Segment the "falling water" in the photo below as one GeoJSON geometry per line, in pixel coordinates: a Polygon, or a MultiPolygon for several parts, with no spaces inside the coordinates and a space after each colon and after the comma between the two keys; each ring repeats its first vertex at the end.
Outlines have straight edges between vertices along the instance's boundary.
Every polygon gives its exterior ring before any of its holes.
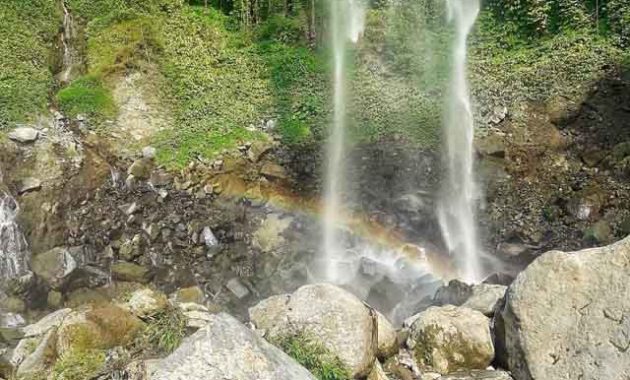
{"type": "Polygon", "coordinates": [[[328,145],[328,161],[326,173],[325,202],[324,218],[323,218],[325,266],[325,278],[329,281],[336,282],[339,278],[339,267],[344,255],[344,250],[341,244],[339,235],[342,186],[344,138],[346,117],[346,83],[345,56],[347,39],[356,43],[363,31],[365,15],[365,10],[362,4],[357,0],[330,0],[331,20],[331,35],[334,65],[334,112],[332,130],[328,145]]]}
{"type": "Polygon", "coordinates": [[[65,1],[61,2],[64,15],[63,22],[63,29],[60,37],[63,51],[62,70],[59,76],[59,81],[63,83],[67,83],[72,79],[77,63],[77,54],[73,47],[73,40],[75,39],[76,35],[72,16],[67,7],[65,1]]]}
{"type": "Polygon", "coordinates": [[[29,252],[27,243],[16,221],[16,218],[19,212],[19,207],[14,198],[0,189],[0,281],[21,276],[28,272],[29,252]]]}
{"type": "Polygon", "coordinates": [[[445,118],[445,131],[446,143],[445,162],[448,171],[443,193],[445,197],[441,201],[439,212],[440,222],[444,238],[451,253],[456,255],[461,274],[466,281],[474,282],[480,280],[481,272],[475,218],[475,213],[477,194],[473,171],[474,154],[473,149],[474,125],[466,75],[467,38],[479,12],[479,0],[447,0],[450,20],[455,21],[456,37],[453,54],[453,69],[447,111],[445,118]]]}

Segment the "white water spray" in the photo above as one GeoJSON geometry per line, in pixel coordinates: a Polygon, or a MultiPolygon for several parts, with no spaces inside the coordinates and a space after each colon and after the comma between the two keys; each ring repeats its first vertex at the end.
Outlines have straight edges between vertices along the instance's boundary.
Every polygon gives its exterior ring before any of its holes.
{"type": "Polygon", "coordinates": [[[17,216],[19,212],[19,207],[15,199],[8,194],[0,190],[0,281],[15,278],[28,273],[29,252],[27,243],[16,221],[17,216]]]}
{"type": "Polygon", "coordinates": [[[478,197],[473,170],[474,154],[473,150],[474,124],[466,74],[467,37],[479,13],[479,0],[447,0],[449,17],[455,23],[456,37],[453,54],[453,69],[447,111],[445,118],[445,131],[446,143],[445,162],[448,171],[443,190],[444,195],[439,208],[439,217],[443,236],[450,252],[455,254],[464,280],[474,282],[481,280],[482,271],[479,258],[480,254],[478,244],[475,217],[476,201],[478,197]]]}
{"type": "Polygon", "coordinates": [[[341,224],[341,211],[343,206],[341,201],[342,185],[342,177],[344,173],[343,157],[346,117],[346,82],[345,57],[347,40],[357,42],[363,31],[365,16],[365,10],[362,4],[357,0],[329,0],[331,15],[331,35],[334,64],[334,112],[332,129],[328,144],[327,151],[328,158],[324,199],[325,205],[323,222],[324,240],[323,244],[325,272],[324,277],[327,281],[336,282],[340,279],[340,266],[343,265],[344,249],[340,243],[339,228],[341,224]]]}
{"type": "Polygon", "coordinates": [[[68,83],[73,78],[77,63],[77,53],[73,47],[73,42],[76,37],[76,33],[72,16],[67,7],[65,1],[61,2],[64,15],[63,22],[63,31],[60,37],[63,49],[62,70],[59,76],[59,81],[63,83],[68,83]]]}

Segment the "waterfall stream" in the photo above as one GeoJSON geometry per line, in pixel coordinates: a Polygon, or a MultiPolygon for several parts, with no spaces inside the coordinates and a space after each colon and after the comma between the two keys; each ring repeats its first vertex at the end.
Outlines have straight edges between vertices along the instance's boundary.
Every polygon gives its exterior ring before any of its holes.
{"type": "Polygon", "coordinates": [[[438,212],[444,239],[450,252],[456,256],[461,276],[467,281],[473,282],[481,280],[481,271],[475,217],[475,211],[478,195],[473,171],[474,153],[473,149],[474,125],[466,73],[467,38],[479,12],[480,5],[479,0],[448,0],[449,19],[455,23],[456,39],[454,46],[452,75],[445,121],[445,162],[447,174],[443,188],[443,196],[438,212]]]}
{"type": "Polygon", "coordinates": [[[0,281],[18,277],[27,273],[30,254],[27,243],[16,221],[17,216],[19,212],[19,206],[15,199],[9,194],[0,190],[0,281]]]}
{"type": "Polygon", "coordinates": [[[347,41],[357,42],[364,29],[365,11],[363,4],[356,0],[330,0],[331,12],[331,35],[334,64],[334,111],[333,122],[327,150],[328,160],[326,173],[325,206],[323,221],[324,240],[323,244],[325,269],[324,277],[327,281],[336,282],[341,274],[339,270],[344,260],[345,251],[340,243],[339,230],[341,219],[341,211],[343,207],[341,199],[344,170],[343,160],[346,120],[347,115],[346,104],[346,65],[345,58],[347,41]]]}
{"type": "Polygon", "coordinates": [[[72,16],[67,7],[65,1],[61,1],[61,5],[63,10],[63,28],[60,37],[63,51],[62,54],[62,68],[58,78],[61,83],[68,83],[73,79],[74,73],[77,66],[78,55],[73,46],[73,41],[76,37],[76,32],[72,16]]]}

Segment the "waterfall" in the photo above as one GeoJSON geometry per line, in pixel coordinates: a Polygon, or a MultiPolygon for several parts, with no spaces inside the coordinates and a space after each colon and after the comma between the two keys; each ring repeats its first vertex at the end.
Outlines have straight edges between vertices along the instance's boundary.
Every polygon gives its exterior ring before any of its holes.
{"type": "Polygon", "coordinates": [[[445,118],[445,162],[447,174],[443,188],[438,214],[444,239],[450,252],[455,255],[464,280],[472,282],[479,281],[481,276],[480,254],[479,250],[475,218],[476,201],[478,197],[473,170],[474,153],[473,149],[474,125],[466,73],[467,38],[479,12],[479,0],[447,0],[449,17],[455,24],[456,38],[454,46],[452,75],[445,118]]]}
{"type": "Polygon", "coordinates": [[[345,134],[345,127],[347,114],[346,107],[346,80],[345,57],[347,40],[356,43],[363,31],[365,15],[365,10],[362,4],[356,0],[329,0],[331,15],[331,37],[334,65],[333,81],[334,85],[334,107],[332,128],[328,143],[327,152],[328,161],[326,171],[324,200],[325,204],[323,223],[324,236],[323,241],[325,279],[332,282],[337,282],[344,255],[344,248],[340,242],[339,229],[341,222],[341,211],[343,207],[341,199],[342,189],[342,179],[344,172],[343,158],[345,134]]]}
{"type": "Polygon", "coordinates": [[[76,37],[76,33],[72,16],[67,7],[65,1],[61,1],[61,3],[64,15],[63,20],[63,28],[60,37],[63,51],[62,66],[62,70],[59,76],[59,81],[63,83],[67,83],[71,80],[74,73],[73,72],[77,64],[77,55],[75,50],[73,47],[73,41],[76,37]]]}
{"type": "Polygon", "coordinates": [[[30,253],[25,238],[16,222],[16,218],[19,212],[19,207],[15,199],[11,195],[0,190],[0,281],[18,277],[27,273],[30,253]]]}

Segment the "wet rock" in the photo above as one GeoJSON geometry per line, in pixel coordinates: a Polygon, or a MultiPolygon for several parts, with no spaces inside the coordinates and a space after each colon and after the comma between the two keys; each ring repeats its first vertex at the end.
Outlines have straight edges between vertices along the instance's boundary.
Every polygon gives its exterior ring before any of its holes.
{"type": "Polygon", "coordinates": [[[507,287],[503,285],[479,284],[473,286],[471,295],[462,306],[478,311],[489,317],[493,316],[497,304],[505,295],[507,287]]]}
{"type": "Polygon", "coordinates": [[[153,316],[165,310],[169,305],[166,296],[160,292],[145,288],[136,291],[132,293],[130,299],[125,303],[124,307],[134,315],[141,318],[145,318],[153,316]]]}
{"type": "Polygon", "coordinates": [[[286,179],[287,177],[286,173],[283,167],[277,164],[271,162],[267,162],[261,167],[260,172],[262,175],[270,179],[286,179]]]}
{"type": "Polygon", "coordinates": [[[140,180],[148,180],[151,176],[154,165],[152,160],[144,158],[132,162],[134,163],[129,167],[128,172],[129,175],[133,175],[136,178],[140,180]]]}
{"type": "Polygon", "coordinates": [[[236,379],[281,380],[315,380],[314,376],[277,348],[255,334],[229,315],[222,313],[212,316],[205,326],[183,342],[181,346],[171,355],[157,363],[149,379],[154,380],[186,379],[191,380],[199,380],[225,378],[236,379]]]}
{"type": "Polygon", "coordinates": [[[24,194],[28,192],[36,191],[41,189],[42,184],[40,180],[36,178],[30,177],[26,177],[21,180],[19,184],[18,190],[18,194],[24,194]]]}
{"type": "Polygon", "coordinates": [[[254,234],[253,246],[264,252],[272,252],[284,244],[285,240],[281,234],[289,227],[293,220],[291,217],[281,217],[277,214],[269,214],[260,227],[254,234]]]}
{"type": "Polygon", "coordinates": [[[136,264],[125,262],[118,262],[111,265],[111,270],[112,278],[116,280],[143,283],[148,283],[151,278],[151,271],[147,268],[136,264]]]}
{"type": "Polygon", "coordinates": [[[15,129],[8,134],[9,139],[22,143],[29,143],[33,142],[37,140],[39,136],[39,131],[33,128],[27,127],[20,127],[15,129]]]}
{"type": "Polygon", "coordinates": [[[350,370],[354,377],[368,376],[374,362],[378,346],[377,337],[377,314],[353,295],[340,288],[327,284],[304,285],[291,295],[277,296],[264,300],[249,310],[250,319],[255,326],[265,332],[265,336],[272,339],[303,333],[314,337],[326,348],[339,358],[350,370]]]}
{"type": "Polygon", "coordinates": [[[498,315],[505,325],[504,334],[496,337],[502,341],[507,350],[509,367],[514,377],[520,380],[573,379],[580,378],[598,380],[630,377],[630,357],[627,352],[630,345],[630,319],[627,314],[630,309],[630,272],[627,267],[630,260],[630,237],[609,246],[570,253],[555,251],[545,253],[520,273],[508,291],[506,304],[498,315]]]}
{"type": "Polygon", "coordinates": [[[410,334],[406,345],[413,350],[414,356],[419,365],[426,369],[431,369],[443,374],[465,369],[484,369],[488,367],[494,357],[494,350],[490,328],[490,320],[480,312],[467,308],[449,305],[440,307],[432,307],[416,316],[409,328],[410,334]]]}
{"type": "Polygon", "coordinates": [[[469,299],[473,292],[472,286],[469,285],[458,280],[451,280],[448,285],[440,287],[436,292],[433,300],[433,304],[438,306],[445,305],[451,305],[460,306],[469,299]]]}
{"type": "Polygon", "coordinates": [[[238,278],[235,277],[231,279],[226,283],[226,288],[239,299],[242,299],[246,297],[251,293],[248,289],[238,278]]]}

